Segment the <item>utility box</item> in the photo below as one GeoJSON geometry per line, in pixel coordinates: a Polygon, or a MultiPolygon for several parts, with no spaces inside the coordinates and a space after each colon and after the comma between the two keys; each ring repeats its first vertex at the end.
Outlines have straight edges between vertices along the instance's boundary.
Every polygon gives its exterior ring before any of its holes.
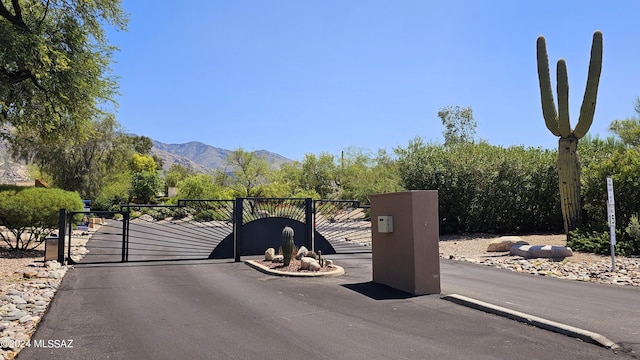
{"type": "Polygon", "coordinates": [[[414,190],[401,192],[371,195],[371,218],[378,221],[372,221],[372,256],[373,282],[386,285],[391,287],[414,295],[437,294],[441,292],[440,281],[439,238],[438,195],[437,190],[414,190]]]}
{"type": "Polygon", "coordinates": [[[51,236],[52,237],[46,237],[45,240],[45,254],[44,261],[57,260],[58,258],[59,243],[59,239],[60,238],[51,236]]]}
{"type": "Polygon", "coordinates": [[[378,232],[383,233],[392,233],[393,231],[393,220],[392,216],[378,216],[378,232]]]}

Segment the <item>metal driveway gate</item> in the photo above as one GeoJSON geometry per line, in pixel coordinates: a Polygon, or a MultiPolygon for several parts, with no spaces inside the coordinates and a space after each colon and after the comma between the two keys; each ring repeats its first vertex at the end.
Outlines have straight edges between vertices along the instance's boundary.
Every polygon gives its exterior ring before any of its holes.
{"type": "Polygon", "coordinates": [[[327,242],[331,244],[335,250],[335,253],[364,253],[371,252],[371,230],[370,205],[361,206],[359,201],[347,200],[314,200],[314,240],[316,243],[321,242],[327,242]]]}
{"type": "Polygon", "coordinates": [[[179,200],[177,206],[155,205],[123,205],[121,209],[130,214],[137,213],[142,215],[131,218],[127,227],[126,245],[124,249],[124,261],[183,260],[191,260],[221,258],[234,258],[233,249],[227,252],[216,251],[218,245],[224,241],[233,242],[234,230],[233,220],[234,206],[234,200],[179,200]]]}
{"type": "Polygon", "coordinates": [[[83,263],[217,259],[233,258],[237,262],[243,256],[262,255],[268,247],[279,249],[282,230],[286,225],[294,228],[294,244],[325,254],[371,252],[371,224],[368,206],[360,206],[359,201],[331,200],[313,200],[309,198],[238,198],[234,200],[179,200],[175,206],[142,204],[122,205],[119,212],[71,212],[61,215],[60,236],[68,235],[67,245],[71,242],[71,234],[74,233],[74,241],[82,242],[83,235],[89,238],[89,230],[80,228],[74,230],[72,226],[87,223],[87,219],[109,218],[100,228],[92,234],[87,254],[78,254],[79,246],[67,246],[67,259],[72,263],[78,261],[79,255],[84,255],[83,263]]]}

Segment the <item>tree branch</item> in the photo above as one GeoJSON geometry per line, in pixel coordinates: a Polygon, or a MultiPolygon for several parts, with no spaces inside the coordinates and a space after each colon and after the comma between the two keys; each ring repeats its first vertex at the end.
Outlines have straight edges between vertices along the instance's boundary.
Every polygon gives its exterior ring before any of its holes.
{"type": "Polygon", "coordinates": [[[24,30],[28,30],[27,26],[23,21],[21,9],[18,0],[12,0],[12,4],[16,14],[13,14],[5,7],[4,3],[0,2],[0,15],[6,19],[15,26],[20,28],[24,30]]]}
{"type": "Polygon", "coordinates": [[[37,28],[40,29],[41,29],[42,25],[48,14],[49,6],[50,4],[50,0],[48,0],[46,1],[45,10],[41,19],[39,23],[37,28]]]}

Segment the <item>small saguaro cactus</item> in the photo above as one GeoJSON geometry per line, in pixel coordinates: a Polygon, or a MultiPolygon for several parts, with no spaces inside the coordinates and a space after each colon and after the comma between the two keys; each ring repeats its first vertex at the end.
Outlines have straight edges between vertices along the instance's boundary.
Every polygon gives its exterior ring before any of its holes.
{"type": "Polygon", "coordinates": [[[586,135],[593,121],[596,104],[597,93],[602,64],[603,39],[600,30],[593,33],[592,47],[585,93],[576,127],[572,131],[569,120],[568,83],[566,61],[560,58],[557,63],[557,96],[558,106],[556,110],[551,84],[545,38],[541,35],[537,39],[537,64],[540,87],[542,110],[546,126],[552,134],[559,137],[557,168],[559,179],[559,188],[565,233],[576,229],[581,224],[580,175],[580,166],[577,148],[578,140],[586,135]]]}
{"type": "Polygon", "coordinates": [[[294,243],[294,232],[292,228],[287,226],[283,229],[282,234],[282,238],[281,245],[284,258],[284,265],[287,266],[290,264],[291,259],[293,255],[294,243]]]}

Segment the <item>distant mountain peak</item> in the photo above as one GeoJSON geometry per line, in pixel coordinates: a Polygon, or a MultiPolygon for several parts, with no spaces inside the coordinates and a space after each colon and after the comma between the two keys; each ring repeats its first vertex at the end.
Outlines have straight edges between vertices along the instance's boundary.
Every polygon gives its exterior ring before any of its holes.
{"type": "MultiPolygon", "coordinates": [[[[186,167],[190,167],[195,171],[199,173],[207,173],[217,169],[225,168],[227,163],[227,158],[233,151],[208,145],[197,141],[192,141],[180,144],[168,144],[152,139],[153,146],[150,152],[161,158],[164,162],[163,169],[169,169],[173,163],[177,163],[186,167]]],[[[259,150],[254,152],[265,157],[273,168],[279,168],[281,164],[293,162],[293,161],[278,154],[264,150],[259,150]]]]}

